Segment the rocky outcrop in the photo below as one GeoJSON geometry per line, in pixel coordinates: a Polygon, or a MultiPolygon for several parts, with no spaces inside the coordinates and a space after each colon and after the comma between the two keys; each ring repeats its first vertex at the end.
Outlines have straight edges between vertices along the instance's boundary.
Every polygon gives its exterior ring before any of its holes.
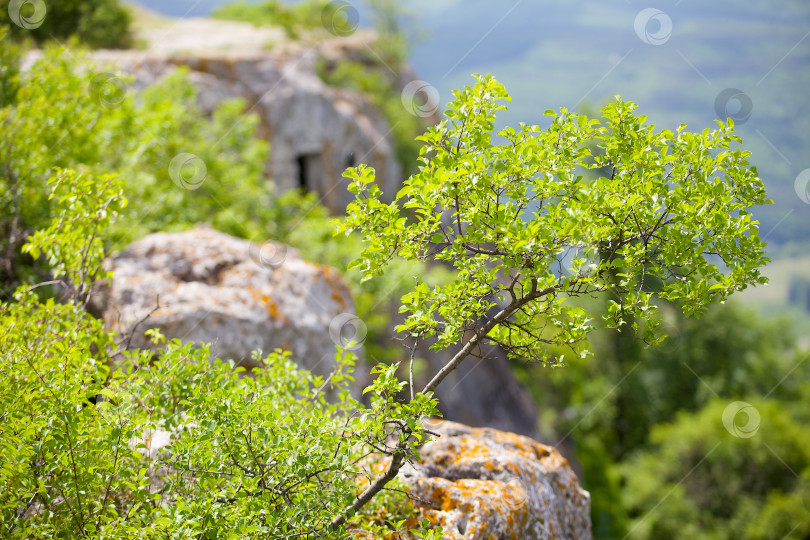
{"type": "Polygon", "coordinates": [[[198,89],[198,103],[209,114],[224,99],[239,97],[246,100],[248,112],[257,114],[260,119],[259,134],[270,142],[270,153],[266,168],[269,177],[280,191],[301,188],[317,193],[323,204],[334,214],[340,214],[353,198],[347,189],[348,181],[341,176],[347,167],[365,163],[375,168],[379,184],[384,193],[394,195],[402,181],[402,169],[397,159],[390,127],[380,112],[366,97],[348,90],[327,86],[317,74],[319,59],[335,63],[335,56],[366,48],[371,37],[360,35],[327,40],[312,47],[290,44],[270,50],[255,46],[220,49],[206,48],[192,51],[162,47],[144,51],[96,51],[92,60],[110,71],[124,71],[134,76],[134,87],[141,88],[151,85],[182,65],[190,70],[190,78],[198,89]]]}
{"type": "Polygon", "coordinates": [[[334,364],[335,346],[352,338],[356,327],[351,296],[340,274],[332,268],[313,264],[301,259],[295,250],[274,242],[255,243],[235,238],[204,227],[181,233],[157,233],[144,237],[107,263],[115,277],[92,302],[92,309],[103,316],[106,326],[122,335],[132,334],[132,347],[150,348],[143,332],[150,328],[159,328],[168,339],[176,338],[187,342],[211,344],[213,356],[233,360],[248,367],[257,365],[250,353],[258,348],[267,353],[279,348],[292,351],[294,362],[318,374],[327,375],[334,364]]]}
{"type": "MultiPolygon", "coordinates": [[[[538,410],[528,391],[516,380],[506,355],[500,347],[483,344],[478,350],[478,354],[467,358],[436,388],[435,394],[444,418],[474,426],[486,426],[531,437],[537,437],[538,410]]],[[[427,362],[426,376],[431,377],[450,361],[459,347],[453,347],[439,351],[430,350],[424,343],[419,349],[419,355],[427,362]]],[[[429,381],[426,377],[419,384],[424,385],[429,381]]]]}
{"type": "Polygon", "coordinates": [[[549,540],[554,539],[577,540],[592,538],[590,522],[590,495],[580,487],[577,477],[568,463],[555,449],[523,436],[491,429],[477,429],[449,421],[429,420],[426,426],[439,436],[421,449],[422,462],[400,472],[415,500],[419,518],[428,518],[432,523],[444,527],[445,538],[470,540],[513,539],[549,540]]]}

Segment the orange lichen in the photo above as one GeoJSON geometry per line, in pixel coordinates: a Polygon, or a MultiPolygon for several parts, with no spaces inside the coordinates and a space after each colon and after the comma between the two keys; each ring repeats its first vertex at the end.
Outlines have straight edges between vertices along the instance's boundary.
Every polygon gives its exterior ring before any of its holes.
{"type": "Polygon", "coordinates": [[[337,304],[338,308],[341,312],[345,312],[349,307],[346,301],[347,293],[347,286],[340,273],[328,266],[324,265],[317,265],[321,270],[325,281],[330,289],[330,298],[337,304]]]}
{"type": "Polygon", "coordinates": [[[281,320],[285,324],[289,323],[289,318],[282,314],[277,303],[273,297],[255,288],[250,286],[246,288],[255,301],[264,307],[270,318],[274,320],[281,320]]]}

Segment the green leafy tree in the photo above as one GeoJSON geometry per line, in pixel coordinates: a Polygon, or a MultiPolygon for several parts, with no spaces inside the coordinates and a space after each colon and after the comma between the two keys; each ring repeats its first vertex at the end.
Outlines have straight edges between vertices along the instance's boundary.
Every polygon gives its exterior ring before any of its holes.
{"type": "Polygon", "coordinates": [[[130,28],[132,16],[128,8],[117,0],[64,0],[56,1],[34,0],[24,1],[0,0],[0,22],[11,30],[12,36],[19,38],[30,38],[39,43],[54,39],[62,41],[75,36],[88,46],[95,48],[126,48],[132,45],[132,36],[130,28]]]}
{"type": "MultiPolygon", "coordinates": [[[[620,470],[632,455],[650,450],[650,433],[659,425],[675,421],[678,414],[696,413],[717,397],[732,402],[741,396],[767,395],[783,404],[800,403],[804,399],[800,382],[806,379],[807,369],[801,369],[803,355],[796,350],[790,322],[783,319],[763,319],[750,309],[731,301],[724,304],[713,304],[700,319],[685,318],[668,307],[664,310],[665,327],[668,337],[660,346],[648,348],[637,347],[633,352],[625,350],[620,363],[616,360],[615,337],[613,330],[597,329],[589,338],[594,357],[569,362],[565,369],[549,370],[523,363],[514,363],[518,377],[531,391],[541,410],[546,411],[541,429],[547,440],[558,441],[565,435],[565,445],[581,468],[580,480],[592,496],[592,521],[595,538],[623,538],[629,528],[626,493],[620,470]],[[625,427],[624,438],[620,440],[616,426],[621,421],[625,427]]],[[[602,302],[594,301],[590,309],[597,311],[602,302]]]]}
{"type": "MultiPolygon", "coordinates": [[[[750,406],[756,410],[755,429],[748,430],[740,437],[723,425],[729,401],[714,399],[697,413],[679,415],[674,423],[658,425],[652,432],[652,448],[639,452],[622,466],[627,504],[634,522],[627,538],[646,539],[688,536],[697,539],[798,539],[807,537],[810,512],[806,503],[810,460],[806,435],[808,426],[798,421],[780,403],[773,400],[750,399],[750,406]]],[[[741,415],[740,424],[747,424],[752,416],[741,415]]]]}
{"type": "MultiPolygon", "coordinates": [[[[460,344],[458,351],[418,393],[411,383],[410,396],[430,395],[446,376],[485,342],[497,343],[513,356],[558,365],[587,352],[585,340],[592,328],[585,311],[570,300],[609,292],[606,326],[638,330],[649,344],[660,341],[655,297],[675,303],[688,315],[698,315],[712,302],[764,280],[758,270],[767,260],[749,207],[768,202],[761,179],[747,160],[731,123],[718,123],[718,130],[694,134],[684,129],[658,131],[633,113],[636,105],[617,99],[602,110],[606,124],[566,111],[546,111],[552,122],[547,129],[523,124],[493,133],[496,114],[510,97],[492,76],[478,77],[476,85],[457,92],[441,123],[424,134],[420,171],[409,178],[391,203],[383,203],[372,169],[362,165],[347,171],[356,200],[348,207],[348,217],[338,225],[339,232],[359,231],[368,242],[356,264],[368,279],[383,273],[391,258],[441,262],[453,268],[456,276],[449,283],[431,287],[422,282],[402,298],[405,321],[398,329],[410,340],[435,339],[434,349],[460,344]],[[612,171],[588,183],[581,172],[592,167],[612,171]],[[604,153],[594,156],[590,149],[593,141],[604,153]]],[[[408,455],[407,447],[396,447],[389,469],[354,501],[359,508],[393,477],[408,455]]],[[[407,440],[413,427],[399,427],[400,440],[407,440]]]]}

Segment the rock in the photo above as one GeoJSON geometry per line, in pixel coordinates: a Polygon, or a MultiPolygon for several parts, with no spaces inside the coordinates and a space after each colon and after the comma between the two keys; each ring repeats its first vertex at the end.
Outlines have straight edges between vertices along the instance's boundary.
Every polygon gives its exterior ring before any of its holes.
{"type": "Polygon", "coordinates": [[[448,421],[429,420],[426,427],[440,436],[421,449],[422,462],[400,472],[412,496],[425,501],[415,503],[420,519],[425,518],[444,528],[445,538],[474,540],[505,539],[557,539],[576,540],[592,538],[590,519],[590,495],[580,487],[577,477],[567,461],[552,447],[541,444],[527,437],[491,429],[479,429],[448,421]]]}
{"type": "Polygon", "coordinates": [[[344,335],[353,328],[353,301],[341,275],[334,269],[302,260],[296,251],[283,245],[270,242],[259,244],[228,236],[205,226],[187,232],[151,234],[132,244],[124,252],[107,262],[115,275],[103,295],[93,300],[94,312],[101,313],[107,327],[124,335],[129,334],[140,320],[131,342],[132,347],[150,348],[143,332],[150,328],[159,328],[168,339],[176,338],[196,343],[212,343],[212,356],[233,360],[247,367],[258,365],[251,358],[251,350],[260,349],[266,353],[278,348],[292,351],[294,362],[320,375],[327,375],[334,364],[335,345],[350,336],[344,335]]]}
{"type": "MultiPolygon", "coordinates": [[[[531,437],[537,437],[538,415],[537,407],[528,392],[515,378],[505,353],[500,347],[484,344],[480,348],[480,357],[469,356],[435,389],[435,396],[439,401],[439,406],[444,418],[474,426],[486,426],[531,437]]],[[[419,349],[419,355],[426,360],[429,367],[426,372],[431,377],[450,361],[458,347],[453,347],[440,351],[432,351],[424,344],[419,349]]],[[[421,384],[429,382],[426,377],[421,384]]]]}

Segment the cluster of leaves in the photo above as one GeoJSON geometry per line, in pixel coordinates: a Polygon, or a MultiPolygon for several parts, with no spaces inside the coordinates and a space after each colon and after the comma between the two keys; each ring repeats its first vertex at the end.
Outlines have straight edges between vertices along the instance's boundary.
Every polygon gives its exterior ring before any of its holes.
{"type": "Polygon", "coordinates": [[[747,152],[731,146],[740,142],[731,124],[722,124],[715,132],[657,131],[632,113],[636,105],[618,100],[603,109],[606,125],[574,113],[546,111],[552,120],[548,129],[522,124],[518,129],[506,128],[493,137],[495,114],[509,98],[503,87],[489,75],[457,94],[443,121],[420,138],[423,142],[420,171],[407,180],[392,204],[383,203],[371,169],[362,165],[347,172],[358,199],[349,206],[347,219],[339,225],[342,231],[360,230],[369,241],[356,265],[368,279],[380,274],[394,255],[413,260],[439,260],[454,268],[455,280],[443,286],[420,285],[403,299],[406,321],[399,329],[418,338],[437,337],[435,347],[444,348],[460,341],[469,330],[501,345],[514,356],[555,363],[564,361],[564,354],[553,356],[544,344],[566,345],[577,350],[591,329],[585,309],[564,300],[611,291],[605,321],[610,328],[628,326],[643,332],[648,343],[658,342],[655,296],[679,304],[689,316],[701,312],[707,305],[751,284],[764,282],[757,269],[767,261],[749,206],[767,203],[762,182],[746,160],[747,152]],[[612,172],[589,183],[580,171],[596,168],[612,172]],[[594,141],[605,153],[592,157],[590,146],[594,141]],[[722,258],[723,267],[708,257],[722,258]]]}
{"type": "MultiPolygon", "coordinates": [[[[103,331],[102,322],[85,313],[79,292],[100,276],[103,245],[98,241],[118,208],[125,207],[120,180],[64,169],[52,181],[58,217],[49,228],[33,235],[24,249],[47,257],[58,276],[68,278],[77,292],[61,304],[51,299],[41,302],[27,285],[17,289],[14,301],[0,304],[0,329],[4,335],[0,356],[0,442],[4,458],[0,473],[0,518],[10,538],[90,537],[95,538],[220,538],[227,531],[227,538],[343,537],[377,518],[372,504],[363,515],[355,516],[354,493],[374,475],[371,456],[387,449],[391,422],[411,426],[413,437],[405,443],[413,457],[424,435],[417,423],[426,415],[435,414],[435,401],[428,398],[403,404],[392,399],[403,385],[392,374],[396,366],[379,366],[380,375],[367,390],[372,406],[366,409],[348,393],[355,356],[339,348],[336,353],[337,368],[327,380],[298,369],[286,353],[278,351],[261,358],[264,367],[245,377],[242,368],[209,359],[209,350],[174,341],[163,347],[160,332],[152,332],[157,351],[116,349],[116,337],[103,331]],[[171,437],[166,446],[152,447],[158,436],[171,437]]],[[[386,502],[407,507],[403,496],[386,502]]],[[[430,538],[437,532],[421,531],[430,538]]]]}
{"type": "Polygon", "coordinates": [[[10,0],[0,0],[0,24],[8,27],[12,36],[19,39],[32,39],[39,44],[52,40],[64,41],[75,36],[83,43],[92,48],[126,48],[131,46],[133,41],[131,30],[132,15],[129,9],[118,0],[74,0],[17,2],[10,0]],[[21,27],[12,17],[17,14],[28,20],[35,18],[31,27],[21,27]],[[16,4],[17,11],[9,8],[16,4]]]}

